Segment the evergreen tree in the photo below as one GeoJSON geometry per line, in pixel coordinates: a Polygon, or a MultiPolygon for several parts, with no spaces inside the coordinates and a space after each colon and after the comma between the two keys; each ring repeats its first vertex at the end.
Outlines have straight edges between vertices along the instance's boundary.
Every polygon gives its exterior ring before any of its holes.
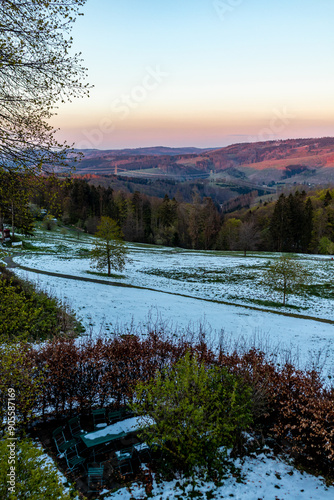
{"type": "Polygon", "coordinates": [[[290,194],[288,198],[288,218],[287,216],[288,224],[286,230],[287,234],[286,239],[283,250],[289,252],[298,252],[302,251],[303,247],[304,234],[305,222],[305,207],[302,196],[297,190],[294,195],[290,194]]]}
{"type": "Polygon", "coordinates": [[[302,237],[302,249],[305,253],[309,250],[311,243],[312,239],[313,225],[313,207],[311,199],[308,197],[305,204],[305,213],[303,226],[302,237]]]}
{"type": "Polygon", "coordinates": [[[159,445],[165,451],[170,462],[191,475],[200,469],[215,475],[215,465],[221,464],[222,456],[226,458],[226,448],[232,447],[241,431],[251,423],[251,390],[238,378],[223,368],[214,367],[209,368],[186,352],[185,357],[181,359],[172,367],[164,369],[162,373],[157,373],[155,379],[145,383],[139,383],[136,388],[136,402],[133,406],[134,410],[143,419],[143,438],[153,446],[159,445]]]}
{"type": "Polygon", "coordinates": [[[332,202],[332,198],[331,193],[327,190],[325,195],[323,205],[324,203],[324,207],[326,207],[332,202]]]}
{"type": "Polygon", "coordinates": [[[208,249],[212,248],[215,242],[218,233],[220,228],[220,217],[216,207],[210,197],[206,197],[208,198],[204,198],[204,205],[202,210],[203,226],[203,234],[204,248],[208,249]]]}
{"type": "Polygon", "coordinates": [[[143,202],[143,219],[144,231],[144,235],[146,242],[150,242],[149,241],[152,236],[151,218],[152,214],[151,204],[149,200],[147,196],[143,202]]]}
{"type": "Polygon", "coordinates": [[[285,228],[287,224],[286,203],[286,198],[284,194],[281,194],[275,205],[274,211],[270,223],[270,232],[273,243],[273,247],[274,251],[282,251],[284,246],[285,236],[285,228]]]}

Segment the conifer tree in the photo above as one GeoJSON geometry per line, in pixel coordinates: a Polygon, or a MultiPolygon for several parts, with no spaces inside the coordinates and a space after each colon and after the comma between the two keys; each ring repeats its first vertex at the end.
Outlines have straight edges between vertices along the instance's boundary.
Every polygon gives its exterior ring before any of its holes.
{"type": "Polygon", "coordinates": [[[251,390],[246,384],[223,368],[205,366],[187,352],[174,366],[165,368],[161,373],[157,372],[155,378],[146,383],[139,383],[136,387],[136,402],[132,405],[135,411],[143,420],[143,438],[154,447],[157,445],[166,451],[170,461],[191,475],[197,470],[203,469],[212,474],[218,461],[221,465],[221,458],[226,456],[226,448],[234,445],[242,429],[246,428],[252,419],[251,410],[251,390]]]}

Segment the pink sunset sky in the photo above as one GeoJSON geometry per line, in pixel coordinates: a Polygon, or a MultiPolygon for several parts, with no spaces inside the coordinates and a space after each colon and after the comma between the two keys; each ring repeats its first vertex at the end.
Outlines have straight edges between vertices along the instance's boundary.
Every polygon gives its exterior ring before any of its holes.
{"type": "Polygon", "coordinates": [[[77,20],[73,33],[75,50],[81,53],[89,74],[89,83],[94,85],[90,97],[61,105],[51,125],[61,128],[57,136],[81,149],[91,148],[110,149],[163,145],[174,146],[218,147],[233,143],[284,138],[334,136],[334,66],[331,62],[334,45],[332,22],[334,15],[334,2],[303,0],[272,2],[261,0],[172,0],[168,2],[124,0],[88,0],[84,10],[85,15],[77,20]]]}

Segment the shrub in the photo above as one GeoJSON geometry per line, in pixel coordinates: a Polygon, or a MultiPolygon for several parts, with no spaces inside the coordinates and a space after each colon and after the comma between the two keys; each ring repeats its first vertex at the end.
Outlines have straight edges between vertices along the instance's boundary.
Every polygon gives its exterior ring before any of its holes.
{"type": "Polygon", "coordinates": [[[271,405],[272,429],[278,438],[288,443],[294,456],[301,462],[309,466],[311,465],[323,473],[333,472],[334,456],[334,389],[324,389],[318,374],[314,371],[305,373],[295,369],[290,365],[286,365],[282,370],[276,384],[271,405]]]}
{"type": "Polygon", "coordinates": [[[17,339],[43,339],[53,334],[58,333],[60,329],[58,323],[58,305],[56,300],[52,299],[41,293],[39,294],[30,289],[23,290],[13,284],[13,282],[0,278],[0,313],[2,319],[0,323],[0,335],[3,340],[16,338],[17,339]]]}
{"type": "Polygon", "coordinates": [[[57,299],[49,296],[45,293],[35,290],[33,286],[22,281],[14,276],[6,269],[0,266],[0,313],[1,317],[0,328],[0,337],[2,341],[15,340],[42,340],[56,336],[62,331],[70,330],[74,329],[77,325],[75,318],[71,318],[69,313],[63,305],[59,303],[57,299]]]}
{"type": "Polygon", "coordinates": [[[45,464],[45,457],[40,450],[36,448],[32,441],[28,439],[21,439],[13,445],[14,441],[10,441],[5,437],[0,440],[0,495],[1,499],[13,500],[27,498],[34,500],[66,500],[70,500],[71,494],[66,492],[63,486],[55,468],[49,464],[45,464]],[[12,484],[8,481],[12,478],[12,484]],[[12,451],[8,444],[12,446],[12,451]]]}
{"type": "Polygon", "coordinates": [[[136,390],[137,402],[133,404],[133,410],[143,418],[143,434],[150,445],[158,445],[166,451],[171,462],[177,467],[192,475],[198,467],[206,471],[211,475],[216,470],[216,466],[221,460],[223,454],[226,458],[226,449],[232,447],[236,440],[239,433],[248,426],[251,421],[250,400],[250,389],[239,379],[225,370],[214,367],[207,368],[204,364],[199,362],[197,356],[191,356],[188,351],[184,358],[179,360],[174,366],[165,369],[148,382],[138,384],[136,390]]]}
{"type": "Polygon", "coordinates": [[[55,218],[51,215],[46,215],[42,223],[42,228],[46,230],[51,231],[57,226],[57,222],[55,218]]]}
{"type": "Polygon", "coordinates": [[[18,421],[22,420],[26,422],[32,417],[37,403],[38,398],[43,389],[43,369],[38,369],[34,361],[33,350],[30,344],[24,343],[1,344],[0,348],[0,417],[2,422],[7,411],[8,397],[8,389],[15,390],[15,405],[16,417],[18,421]]]}
{"type": "Polygon", "coordinates": [[[287,295],[293,293],[297,286],[310,284],[311,280],[311,276],[299,262],[290,255],[283,254],[272,264],[267,269],[263,276],[263,285],[274,291],[282,292],[282,302],[285,306],[287,295]]]}
{"type": "MultiPolygon", "coordinates": [[[[172,340],[154,332],[143,339],[135,335],[123,335],[93,340],[86,339],[79,343],[71,339],[55,339],[35,348],[30,346],[14,348],[15,357],[5,345],[0,353],[0,390],[2,401],[2,416],[5,409],[7,387],[15,381],[18,413],[24,419],[24,415],[54,413],[58,416],[75,408],[79,413],[94,407],[114,407],[136,401],[139,406],[143,405],[142,415],[148,408],[155,419],[164,417],[165,409],[161,402],[163,395],[169,405],[171,418],[179,416],[179,421],[187,417],[197,433],[202,436],[200,424],[209,431],[213,416],[220,422],[221,442],[225,447],[232,443],[236,453],[240,442],[237,437],[252,415],[255,437],[272,437],[303,464],[333,477],[334,451],[334,389],[326,389],[316,372],[304,373],[287,364],[281,367],[267,361],[264,354],[254,349],[241,354],[220,352],[218,356],[208,349],[204,341],[196,345],[191,345],[184,340],[172,340]],[[146,388],[152,388],[153,394],[161,398],[156,406],[153,398],[146,400],[146,388]],[[189,366],[181,369],[184,358],[189,360],[189,366]],[[203,422],[206,408],[209,408],[207,422],[203,422]],[[191,404],[196,410],[191,421],[191,404]],[[188,387],[190,391],[185,399],[183,395],[188,387]],[[182,384],[176,384],[177,377],[181,377],[182,384]],[[183,387],[181,397],[177,389],[183,387]],[[141,399],[137,400],[141,390],[141,399]],[[140,385],[136,394],[138,381],[140,385]]],[[[206,453],[214,455],[213,450],[216,445],[216,435],[213,431],[213,443],[206,452],[202,438],[198,442],[198,453],[204,463],[206,453]]],[[[180,466],[174,442],[172,438],[167,444],[174,465],[180,466]]],[[[167,427],[174,433],[182,431],[177,421],[175,425],[167,427]]],[[[214,471],[214,461],[211,466],[214,471]]]]}

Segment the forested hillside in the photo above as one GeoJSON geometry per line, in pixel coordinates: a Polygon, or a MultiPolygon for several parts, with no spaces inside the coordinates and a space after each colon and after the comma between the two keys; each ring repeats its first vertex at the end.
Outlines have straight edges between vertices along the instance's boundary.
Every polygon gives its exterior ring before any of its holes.
{"type": "MultiPolygon", "coordinates": [[[[235,200],[236,211],[230,208],[228,212],[226,206],[207,196],[201,197],[198,191],[193,192],[192,202],[187,202],[171,198],[167,194],[162,198],[149,196],[138,191],[131,193],[107,187],[90,185],[85,179],[74,179],[65,182],[55,177],[40,179],[38,188],[24,177],[20,182],[21,190],[18,196],[16,191],[0,189],[0,217],[5,224],[27,232],[32,231],[33,218],[44,218],[44,224],[51,229],[56,217],[58,224],[77,226],[78,230],[94,234],[102,216],[112,217],[120,226],[127,241],[147,243],[198,249],[241,250],[245,252],[249,250],[334,254],[334,189],[304,192],[297,190],[289,194],[281,194],[277,201],[265,202],[260,201],[256,206],[251,206],[254,199],[251,195],[244,195],[235,200]]],[[[5,179],[2,179],[2,186],[6,185],[5,179]]]]}
{"type": "Polygon", "coordinates": [[[235,144],[222,148],[210,150],[200,150],[193,148],[147,148],[132,150],[83,150],[83,159],[77,166],[77,173],[88,174],[108,175],[112,174],[142,178],[163,178],[184,180],[198,178],[205,178],[248,182],[256,186],[282,184],[292,185],[296,183],[301,184],[317,185],[334,181],[334,138],[330,137],[321,138],[278,140],[235,144]]]}

